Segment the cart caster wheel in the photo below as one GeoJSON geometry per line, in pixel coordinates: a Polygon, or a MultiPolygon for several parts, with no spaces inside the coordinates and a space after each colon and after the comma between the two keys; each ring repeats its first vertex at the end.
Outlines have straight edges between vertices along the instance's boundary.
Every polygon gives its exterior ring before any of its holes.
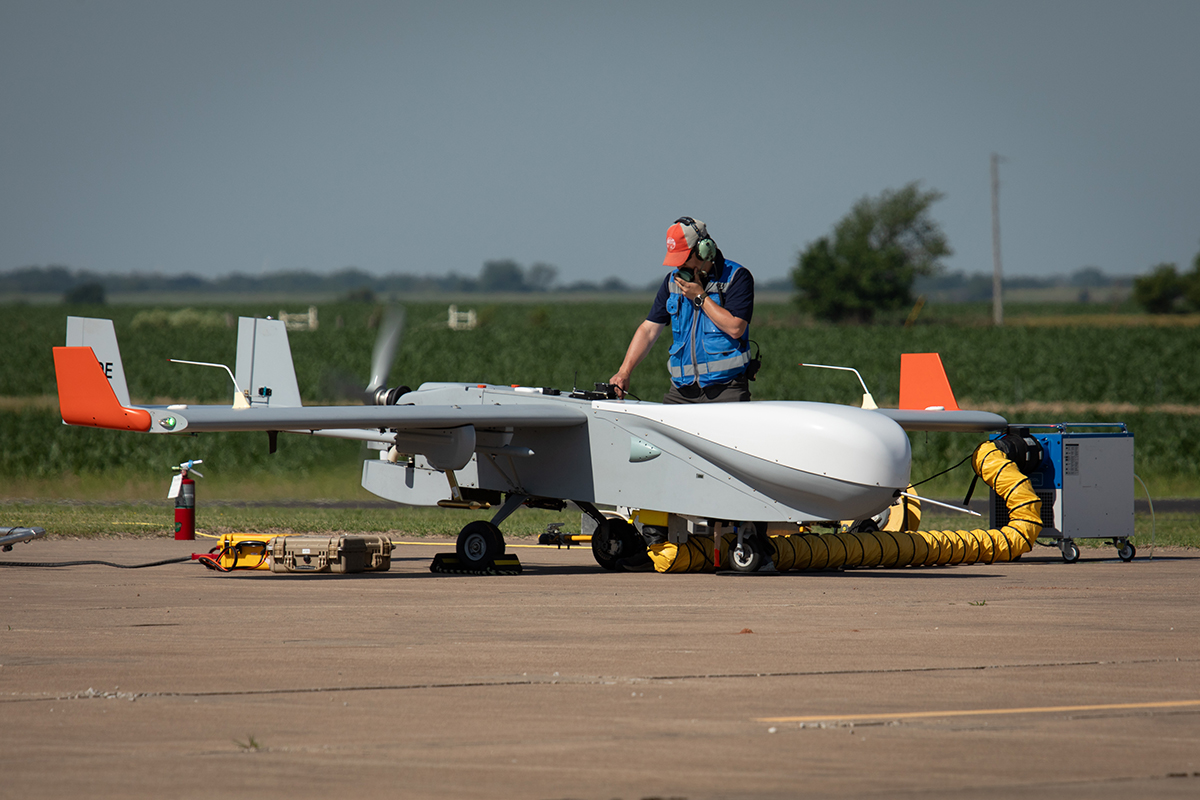
{"type": "Polygon", "coordinates": [[[1118,556],[1122,561],[1127,562],[1132,561],[1136,554],[1136,549],[1134,545],[1127,541],[1123,541],[1117,549],[1118,556]]]}
{"type": "Polygon", "coordinates": [[[1080,551],[1078,545],[1071,541],[1067,541],[1062,546],[1062,558],[1067,563],[1074,563],[1078,561],[1080,557],[1080,551]]]}
{"type": "Polygon", "coordinates": [[[469,568],[485,568],[491,565],[497,557],[504,554],[505,548],[503,537],[498,527],[490,522],[481,520],[469,523],[461,530],[456,543],[456,554],[460,564],[469,568]]]}

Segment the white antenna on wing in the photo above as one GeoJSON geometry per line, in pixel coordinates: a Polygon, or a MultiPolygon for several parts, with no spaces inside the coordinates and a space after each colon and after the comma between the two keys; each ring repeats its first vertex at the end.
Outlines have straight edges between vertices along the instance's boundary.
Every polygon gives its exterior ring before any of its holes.
{"type": "Polygon", "coordinates": [[[243,391],[237,382],[232,371],[229,367],[223,364],[208,362],[203,362],[175,359],[169,359],[170,362],[192,365],[215,367],[224,369],[228,374],[235,387],[235,393],[233,403],[233,409],[246,409],[250,408],[248,396],[248,392],[243,391]]]}
{"type": "Polygon", "coordinates": [[[878,409],[878,407],[860,374],[857,369],[847,367],[805,363],[798,364],[803,367],[811,367],[847,371],[853,372],[858,378],[863,389],[862,408],[870,410],[878,409]]]}

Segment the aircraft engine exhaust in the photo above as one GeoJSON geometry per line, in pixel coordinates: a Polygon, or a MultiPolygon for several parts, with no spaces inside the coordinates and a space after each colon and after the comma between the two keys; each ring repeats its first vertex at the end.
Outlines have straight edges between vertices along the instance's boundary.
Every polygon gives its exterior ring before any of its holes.
{"type": "Polygon", "coordinates": [[[367,405],[395,405],[400,396],[412,391],[410,387],[402,385],[398,387],[382,387],[369,394],[364,397],[364,403],[367,405]]]}

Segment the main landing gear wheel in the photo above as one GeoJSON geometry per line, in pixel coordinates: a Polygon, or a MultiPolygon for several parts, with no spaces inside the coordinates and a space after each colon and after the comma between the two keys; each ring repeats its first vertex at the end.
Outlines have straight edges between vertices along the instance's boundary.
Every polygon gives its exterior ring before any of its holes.
{"type": "Polygon", "coordinates": [[[645,542],[634,526],[624,519],[609,517],[599,524],[593,533],[591,543],[593,556],[598,564],[605,569],[615,571],[621,568],[616,562],[620,559],[638,555],[646,550],[645,542]]]}
{"type": "Polygon", "coordinates": [[[752,573],[758,571],[768,557],[764,547],[763,538],[759,535],[757,526],[753,523],[742,523],[742,535],[740,544],[735,542],[729,553],[730,563],[734,571],[745,573],[752,573]]]}
{"type": "Polygon", "coordinates": [[[457,537],[456,554],[460,565],[467,568],[488,568],[497,557],[504,554],[505,546],[502,534],[497,526],[487,521],[473,521],[465,526],[457,537]]]}
{"type": "Polygon", "coordinates": [[[1080,550],[1078,546],[1074,541],[1068,540],[1064,540],[1060,546],[1063,560],[1067,563],[1074,563],[1078,561],[1080,557],[1080,550]]]}
{"type": "Polygon", "coordinates": [[[1132,561],[1136,554],[1136,549],[1134,545],[1126,540],[1118,543],[1117,552],[1118,556],[1122,561],[1127,562],[1132,561]]]}

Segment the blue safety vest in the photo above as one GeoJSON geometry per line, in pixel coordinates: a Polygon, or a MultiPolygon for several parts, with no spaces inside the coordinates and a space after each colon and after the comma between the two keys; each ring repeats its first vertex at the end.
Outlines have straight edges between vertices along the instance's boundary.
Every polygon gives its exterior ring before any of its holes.
{"type": "MultiPolygon", "coordinates": [[[[742,375],[750,359],[747,330],[739,340],[721,331],[706,314],[685,297],[673,279],[668,277],[669,296],[666,305],[671,321],[673,340],[669,355],[669,373],[675,386],[686,386],[698,382],[702,386],[728,382],[742,375]]],[[[709,295],[705,302],[723,305],[724,294],[741,265],[726,259],[720,276],[710,276],[706,289],[709,295]]]]}

